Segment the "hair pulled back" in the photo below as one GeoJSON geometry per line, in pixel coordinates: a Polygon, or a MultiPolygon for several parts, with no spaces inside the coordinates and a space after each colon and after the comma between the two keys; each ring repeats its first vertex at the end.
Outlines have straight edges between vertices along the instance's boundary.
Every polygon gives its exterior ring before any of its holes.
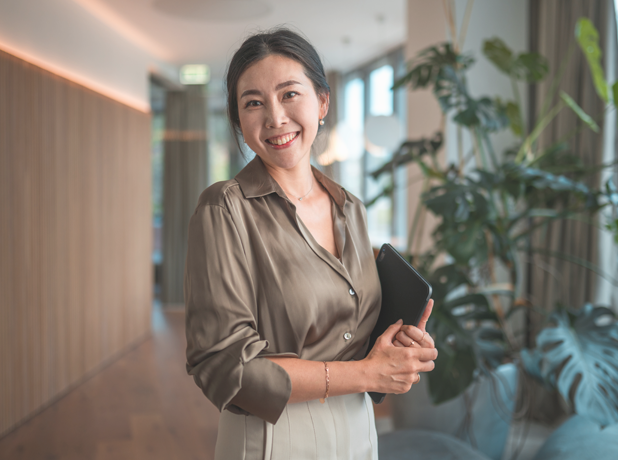
{"type": "Polygon", "coordinates": [[[246,39],[233,56],[228,68],[226,78],[228,116],[233,130],[237,134],[241,133],[238,107],[237,92],[238,81],[245,70],[254,64],[270,55],[278,55],[289,58],[299,63],[303,66],[306,75],[312,83],[317,95],[330,94],[330,88],[327,82],[322,63],[316,50],[307,40],[298,34],[286,28],[282,27],[255,34],[246,39]]]}

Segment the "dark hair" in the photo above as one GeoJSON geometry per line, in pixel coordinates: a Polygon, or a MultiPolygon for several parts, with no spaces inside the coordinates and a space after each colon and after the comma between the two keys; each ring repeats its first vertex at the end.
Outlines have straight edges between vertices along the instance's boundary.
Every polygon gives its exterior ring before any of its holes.
{"type": "Polygon", "coordinates": [[[330,94],[330,88],[327,82],[322,63],[316,50],[307,40],[298,34],[284,27],[280,27],[266,32],[261,32],[253,35],[246,39],[234,55],[228,67],[226,78],[227,98],[227,108],[229,120],[232,128],[236,134],[240,134],[240,123],[237,96],[237,87],[239,79],[247,68],[270,55],[278,55],[286,57],[298,62],[304,67],[306,75],[312,83],[315,91],[318,95],[330,94]]]}

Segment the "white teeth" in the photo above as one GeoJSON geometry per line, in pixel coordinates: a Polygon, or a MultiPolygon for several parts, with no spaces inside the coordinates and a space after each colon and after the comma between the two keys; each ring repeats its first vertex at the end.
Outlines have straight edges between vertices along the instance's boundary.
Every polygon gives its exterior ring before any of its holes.
{"type": "Polygon", "coordinates": [[[270,142],[277,145],[281,145],[285,144],[289,142],[296,137],[297,134],[295,133],[293,134],[289,134],[287,135],[272,141],[270,142]]]}

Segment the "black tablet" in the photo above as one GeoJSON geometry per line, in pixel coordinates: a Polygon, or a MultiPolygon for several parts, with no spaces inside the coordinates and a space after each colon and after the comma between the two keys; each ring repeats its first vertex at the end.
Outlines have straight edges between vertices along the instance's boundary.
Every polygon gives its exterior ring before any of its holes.
{"type": "MultiPolygon", "coordinates": [[[[399,319],[403,319],[404,324],[417,326],[432,294],[432,286],[389,244],[384,244],[381,248],[376,261],[382,292],[381,310],[376,325],[371,334],[367,354],[371,351],[377,339],[388,327],[399,319]]],[[[369,392],[375,403],[381,403],[386,395],[379,393],[369,392]]]]}

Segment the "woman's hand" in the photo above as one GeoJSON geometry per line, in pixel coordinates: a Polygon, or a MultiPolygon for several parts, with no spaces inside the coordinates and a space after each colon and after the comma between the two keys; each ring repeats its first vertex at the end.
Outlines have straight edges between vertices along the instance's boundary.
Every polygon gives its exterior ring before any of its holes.
{"type": "Polygon", "coordinates": [[[397,333],[393,342],[394,346],[399,347],[434,348],[436,347],[433,339],[426,331],[426,325],[432,311],[434,303],[433,299],[430,299],[425,309],[422,317],[417,327],[410,325],[403,325],[398,333],[397,333]]]}
{"type": "MultiPolygon", "coordinates": [[[[434,369],[435,365],[433,360],[437,359],[438,351],[433,347],[400,347],[394,345],[395,336],[401,331],[403,322],[399,320],[398,322],[390,326],[377,340],[369,354],[361,361],[364,366],[364,373],[368,380],[366,386],[368,391],[400,394],[409,391],[412,385],[420,380],[419,372],[428,372],[434,369]]],[[[431,309],[428,304],[429,315],[431,309]]]]}

